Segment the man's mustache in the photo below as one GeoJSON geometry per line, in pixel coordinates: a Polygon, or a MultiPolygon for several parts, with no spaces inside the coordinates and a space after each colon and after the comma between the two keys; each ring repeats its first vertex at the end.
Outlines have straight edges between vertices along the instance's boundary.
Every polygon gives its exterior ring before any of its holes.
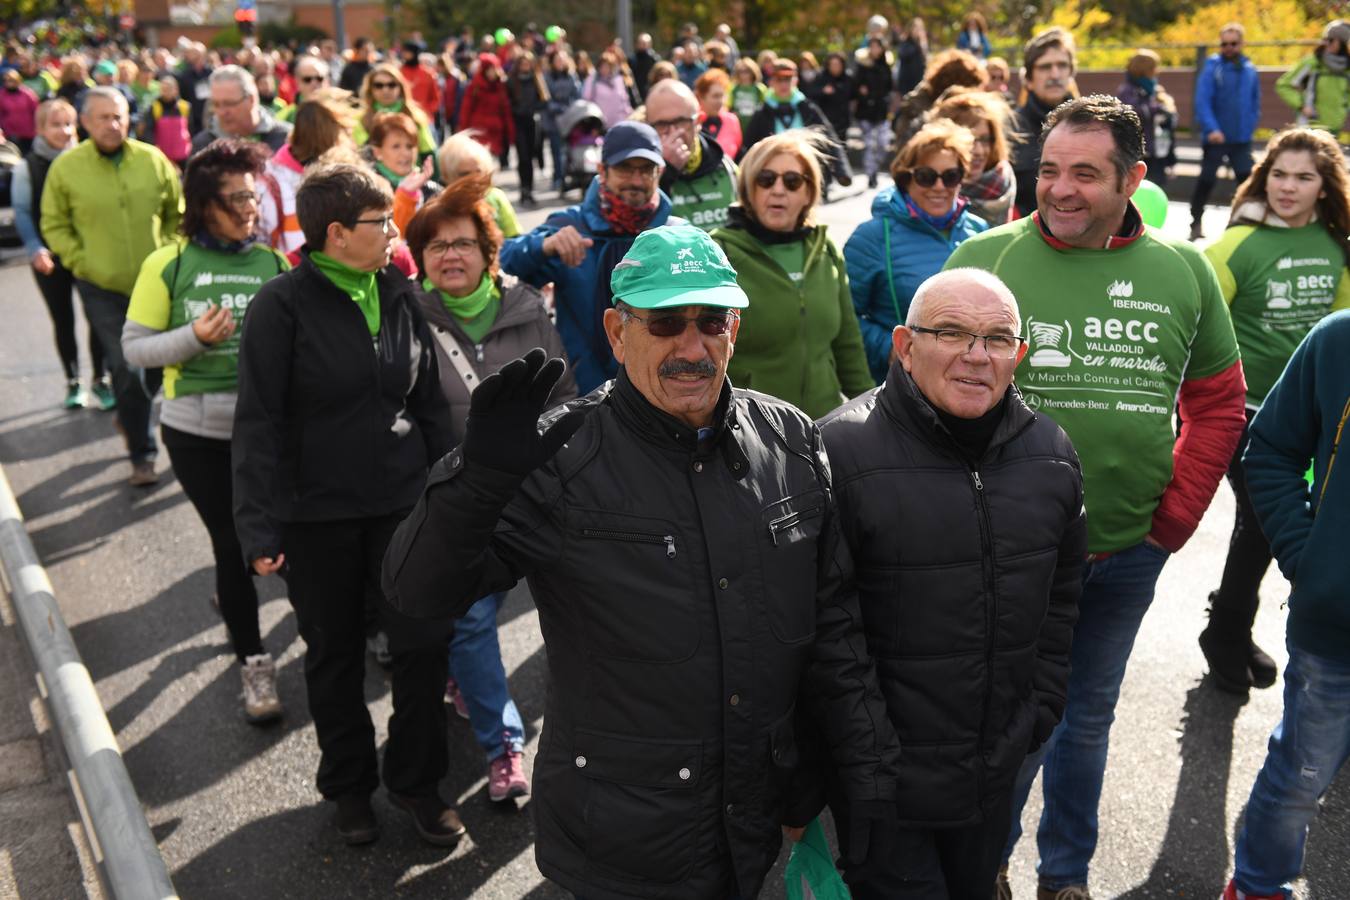
{"type": "Polygon", "coordinates": [[[711,360],[706,359],[695,362],[685,360],[675,359],[662,363],[658,370],[659,377],[674,377],[682,375],[695,375],[705,377],[714,377],[717,373],[717,368],[711,360]]]}

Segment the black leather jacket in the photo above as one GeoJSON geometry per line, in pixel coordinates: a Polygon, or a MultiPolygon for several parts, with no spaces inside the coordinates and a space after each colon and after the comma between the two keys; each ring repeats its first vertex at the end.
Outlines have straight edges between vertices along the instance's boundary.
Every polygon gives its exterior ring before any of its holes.
{"type": "Polygon", "coordinates": [[[1086,543],[1081,470],[1068,436],[1049,418],[1032,413],[1011,386],[1003,416],[980,460],[967,459],[904,369],[894,364],[883,386],[856,399],[821,420],[820,427],[831,462],[842,527],[855,564],[865,630],[891,718],[905,750],[897,793],[898,817],[904,827],[957,827],[979,822],[988,803],[1009,803],[1007,792],[1028,751],[1047,739],[1063,712],[1086,543]]]}
{"type": "Polygon", "coordinates": [[[580,429],[553,459],[524,479],[468,464],[457,449],[434,466],[425,495],[391,541],[383,575],[386,599],[402,613],[429,618],[461,614],[476,599],[527,578],[538,609],[552,679],[533,781],[537,863],[544,875],[588,899],[755,897],[781,846],[780,824],[802,822],[817,810],[789,808],[798,754],[794,718],[799,702],[812,708],[831,743],[851,800],[890,801],[898,750],[865,648],[848,554],[840,539],[826,460],[816,428],[798,409],[764,395],[724,387],[714,437],[699,442],[696,431],[652,407],[621,371],[619,379],[545,416],[545,423],[578,406],[589,411],[580,429]]]}

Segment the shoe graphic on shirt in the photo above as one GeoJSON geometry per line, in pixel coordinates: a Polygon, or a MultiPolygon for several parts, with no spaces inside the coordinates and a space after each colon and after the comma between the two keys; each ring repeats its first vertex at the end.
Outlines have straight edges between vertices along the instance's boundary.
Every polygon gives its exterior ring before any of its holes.
{"type": "Polygon", "coordinates": [[[1065,368],[1071,365],[1073,359],[1059,348],[1064,341],[1065,333],[1069,326],[1067,321],[1062,325],[1034,321],[1029,319],[1028,324],[1031,342],[1034,349],[1028,358],[1028,364],[1033,367],[1065,368]]]}

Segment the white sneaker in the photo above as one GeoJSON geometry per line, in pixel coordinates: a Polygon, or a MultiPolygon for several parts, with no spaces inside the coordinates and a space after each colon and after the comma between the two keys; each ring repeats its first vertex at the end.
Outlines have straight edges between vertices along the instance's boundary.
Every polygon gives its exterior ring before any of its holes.
{"type": "Polygon", "coordinates": [[[281,717],[282,709],[276,690],[276,668],[270,654],[265,653],[247,657],[241,667],[241,677],[243,688],[244,712],[246,719],[252,724],[260,724],[272,721],[281,717]]]}

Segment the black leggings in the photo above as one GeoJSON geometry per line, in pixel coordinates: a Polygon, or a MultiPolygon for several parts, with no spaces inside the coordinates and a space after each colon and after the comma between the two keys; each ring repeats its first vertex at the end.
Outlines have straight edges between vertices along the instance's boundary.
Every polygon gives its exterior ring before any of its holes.
{"type": "Polygon", "coordinates": [[[532,195],[533,187],[536,128],[534,116],[516,116],[514,120],[515,128],[515,143],[521,195],[526,196],[532,195]]]}
{"type": "Polygon", "coordinates": [[[1246,413],[1248,421],[1229,466],[1227,476],[1236,500],[1236,515],[1220,587],[1213,599],[1209,628],[1217,635],[1221,635],[1239,644],[1248,642],[1259,603],[1259,588],[1272,559],[1270,546],[1260,528],[1249,495],[1241,459],[1249,441],[1249,426],[1254,413],[1249,409],[1246,413]]]}
{"type": "MultiPolygon", "coordinates": [[[[58,262],[53,271],[45,275],[33,270],[34,277],[48,309],[53,325],[55,341],[64,372],[68,382],[79,378],[79,367],[74,308],[74,277],[70,271],[58,262]]],[[[102,347],[95,331],[91,327],[88,338],[88,347],[92,365],[93,379],[100,380],[105,373],[102,347]]]]}
{"type": "Polygon", "coordinates": [[[209,534],[215,560],[215,579],[220,611],[236,655],[242,663],[246,657],[263,653],[258,618],[258,598],[252,576],[245,563],[233,522],[231,447],[230,441],[201,437],[162,424],[163,441],[179,484],[198,513],[209,534]]]}

